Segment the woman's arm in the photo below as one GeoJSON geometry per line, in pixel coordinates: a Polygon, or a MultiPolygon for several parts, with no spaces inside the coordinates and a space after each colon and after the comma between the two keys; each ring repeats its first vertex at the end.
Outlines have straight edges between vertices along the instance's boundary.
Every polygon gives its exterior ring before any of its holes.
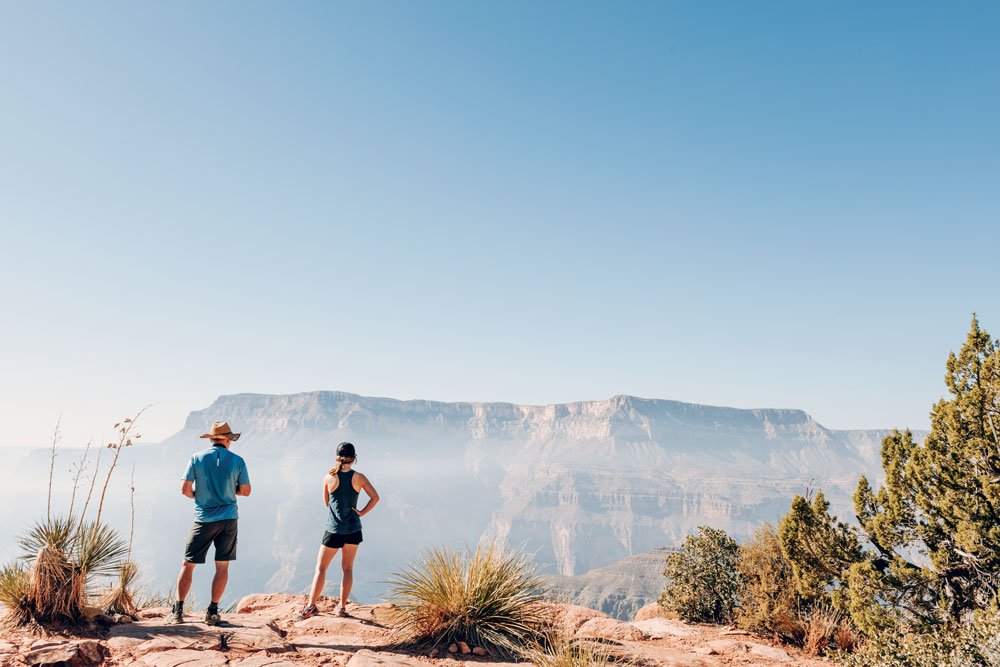
{"type": "Polygon", "coordinates": [[[369,499],[365,506],[360,510],[354,509],[362,517],[373,509],[380,499],[379,495],[372,484],[370,482],[365,476],[359,473],[355,475],[360,477],[361,487],[368,495],[369,499]]]}
{"type": "Polygon", "coordinates": [[[330,476],[328,475],[324,477],[323,484],[323,501],[325,506],[329,506],[329,496],[330,490],[328,487],[330,476]]]}

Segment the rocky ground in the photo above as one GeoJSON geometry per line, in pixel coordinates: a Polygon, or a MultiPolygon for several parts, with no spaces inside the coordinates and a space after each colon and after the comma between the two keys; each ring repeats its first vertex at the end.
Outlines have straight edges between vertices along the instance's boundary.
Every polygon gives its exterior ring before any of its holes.
{"type": "MultiPolygon", "coordinates": [[[[451,654],[445,646],[434,656],[399,646],[388,624],[390,605],[349,605],[350,618],[338,618],[332,613],[335,600],[321,599],[320,615],[300,622],[293,619],[302,596],[278,595],[255,595],[244,598],[233,613],[224,615],[225,627],[210,627],[201,622],[203,614],[188,614],[188,623],[176,627],[163,623],[167,609],[144,610],[139,621],[112,625],[109,630],[87,639],[6,630],[0,640],[0,667],[48,666],[91,667],[98,665],[139,665],[145,667],[299,667],[329,665],[352,667],[471,667],[475,665],[511,666],[501,660],[473,653],[474,647],[463,646],[451,654]]],[[[827,661],[808,658],[795,651],[764,643],[732,628],[694,625],[659,617],[652,607],[641,610],[632,623],[621,622],[597,611],[572,605],[548,604],[547,611],[565,634],[581,638],[593,638],[614,644],[633,665],[653,667],[806,666],[830,665],[827,661]]]]}

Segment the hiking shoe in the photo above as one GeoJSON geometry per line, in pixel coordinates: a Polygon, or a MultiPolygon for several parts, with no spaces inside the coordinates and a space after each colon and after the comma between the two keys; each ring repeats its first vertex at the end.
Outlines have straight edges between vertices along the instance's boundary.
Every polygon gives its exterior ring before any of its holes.
{"type": "Polygon", "coordinates": [[[182,624],[185,622],[184,618],[183,609],[175,605],[171,610],[166,619],[166,623],[172,625],[178,624],[182,624]]]}
{"type": "Polygon", "coordinates": [[[217,609],[215,610],[209,609],[206,613],[205,623],[210,626],[215,626],[220,624],[221,617],[217,609]]]}

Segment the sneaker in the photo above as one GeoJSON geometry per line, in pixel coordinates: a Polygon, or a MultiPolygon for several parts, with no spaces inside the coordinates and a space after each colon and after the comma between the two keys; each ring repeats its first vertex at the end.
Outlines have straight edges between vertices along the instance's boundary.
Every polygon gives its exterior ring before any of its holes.
{"type": "Polygon", "coordinates": [[[295,619],[297,621],[299,621],[307,619],[318,614],[318,610],[316,605],[310,605],[303,608],[296,614],[295,619]]]}
{"type": "Polygon", "coordinates": [[[175,603],[166,619],[167,624],[175,625],[176,624],[184,624],[184,619],[183,608],[175,603]]]}

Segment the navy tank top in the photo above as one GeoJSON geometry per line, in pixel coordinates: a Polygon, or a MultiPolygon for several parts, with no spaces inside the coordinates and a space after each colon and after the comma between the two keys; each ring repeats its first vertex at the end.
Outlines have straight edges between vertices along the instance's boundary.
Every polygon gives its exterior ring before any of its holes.
{"type": "Polygon", "coordinates": [[[328,494],[329,498],[327,524],[327,532],[338,534],[349,534],[358,532],[362,529],[360,517],[355,511],[359,494],[353,487],[354,470],[344,472],[337,472],[338,486],[333,492],[328,494]]]}

